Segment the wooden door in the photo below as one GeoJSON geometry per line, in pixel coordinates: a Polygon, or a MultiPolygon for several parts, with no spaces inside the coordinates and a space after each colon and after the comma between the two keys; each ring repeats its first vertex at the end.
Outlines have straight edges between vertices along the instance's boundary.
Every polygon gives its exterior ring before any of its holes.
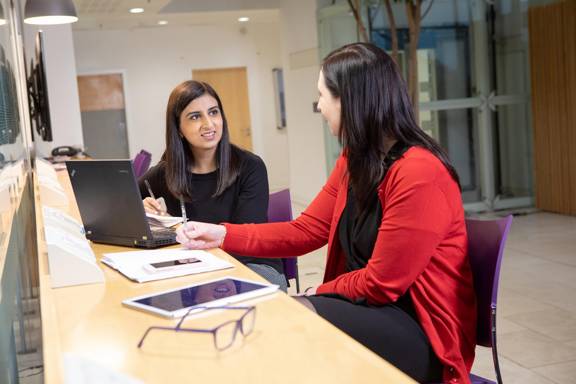
{"type": "Polygon", "coordinates": [[[112,74],[85,75],[77,77],[79,94],[83,134],[86,151],[91,157],[96,158],[120,159],[129,157],[123,83],[122,74],[112,74]]]}
{"type": "Polygon", "coordinates": [[[252,150],[251,127],[251,121],[249,105],[248,92],[247,75],[245,66],[236,68],[206,69],[192,71],[192,76],[194,80],[205,82],[211,85],[216,91],[221,99],[228,124],[231,142],[242,148],[250,151],[252,150]]]}

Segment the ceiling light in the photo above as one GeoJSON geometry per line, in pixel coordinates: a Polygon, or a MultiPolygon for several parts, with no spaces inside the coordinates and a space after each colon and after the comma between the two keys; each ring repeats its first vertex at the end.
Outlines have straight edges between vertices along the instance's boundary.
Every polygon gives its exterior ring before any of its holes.
{"type": "Polygon", "coordinates": [[[28,0],[25,5],[25,11],[24,9],[25,18],[24,22],[27,24],[46,25],[72,23],[77,21],[78,19],[74,5],[72,0],[53,0],[49,1],[43,0],[28,0]]]}
{"type": "Polygon", "coordinates": [[[167,25],[168,23],[168,21],[164,20],[160,20],[159,22],[158,20],[158,25],[167,25]]]}
{"type": "Polygon", "coordinates": [[[129,11],[129,12],[134,14],[143,13],[144,11],[144,9],[142,8],[131,8],[129,11]]]}
{"type": "Polygon", "coordinates": [[[251,19],[248,17],[239,17],[238,20],[240,22],[247,22],[251,19]]]}

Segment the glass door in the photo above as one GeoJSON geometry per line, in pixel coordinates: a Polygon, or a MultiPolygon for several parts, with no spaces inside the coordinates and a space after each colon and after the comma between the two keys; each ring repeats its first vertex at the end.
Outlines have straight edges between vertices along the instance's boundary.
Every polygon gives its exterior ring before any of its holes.
{"type": "MultiPolygon", "coordinates": [[[[448,0],[441,2],[425,2],[423,8],[432,3],[423,20],[418,47],[418,56],[420,124],[427,133],[437,139],[447,151],[461,178],[463,200],[467,211],[483,211],[530,206],[533,202],[531,133],[530,126],[527,37],[527,0],[505,0],[497,2],[482,0],[448,0]]],[[[319,8],[318,15],[320,52],[324,55],[345,43],[358,40],[356,26],[346,2],[319,8]]],[[[370,26],[371,41],[386,50],[391,51],[391,35],[385,10],[378,2],[365,2],[363,7],[365,23],[370,26]]],[[[404,52],[408,47],[408,25],[403,4],[393,4],[400,52],[399,65],[407,74],[407,61],[404,52]]],[[[325,134],[328,166],[330,170],[339,151],[336,139],[325,134]]]]}

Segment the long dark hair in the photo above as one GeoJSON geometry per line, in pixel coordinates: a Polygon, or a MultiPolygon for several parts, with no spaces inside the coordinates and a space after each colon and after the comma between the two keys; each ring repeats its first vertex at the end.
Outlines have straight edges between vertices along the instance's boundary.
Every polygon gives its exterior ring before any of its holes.
{"type": "Polygon", "coordinates": [[[412,107],[405,84],[394,61],[381,49],[371,44],[363,43],[354,43],[342,47],[329,54],[323,61],[322,70],[326,85],[332,96],[340,98],[341,106],[341,126],[339,132],[339,140],[347,157],[350,183],[361,211],[381,181],[385,171],[384,161],[387,143],[394,139],[406,146],[420,146],[432,152],[444,165],[454,180],[459,184],[459,178],[447,155],[437,142],[425,133],[416,123],[412,107]]]}
{"type": "Polygon", "coordinates": [[[236,179],[240,173],[239,155],[240,149],[230,143],[228,127],[227,122],[220,98],[214,89],[207,83],[190,80],[177,85],[170,94],[166,114],[166,149],[161,159],[166,162],[166,180],[168,188],[173,195],[188,201],[193,200],[193,193],[191,187],[189,167],[194,163],[194,157],[186,139],[180,134],[180,116],[190,102],[206,94],[210,95],[216,99],[223,120],[222,135],[216,151],[216,160],[219,171],[217,186],[213,196],[217,196],[224,192],[236,179]]]}

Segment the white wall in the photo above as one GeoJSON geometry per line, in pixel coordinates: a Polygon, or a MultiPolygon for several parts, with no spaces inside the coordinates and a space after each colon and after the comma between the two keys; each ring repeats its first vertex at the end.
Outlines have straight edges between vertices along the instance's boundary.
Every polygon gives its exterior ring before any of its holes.
{"type": "Polygon", "coordinates": [[[287,129],[288,133],[290,168],[290,184],[292,199],[296,202],[303,204],[308,204],[320,190],[326,179],[325,152],[321,116],[313,112],[312,103],[318,99],[317,82],[319,70],[317,28],[316,15],[316,2],[309,0],[283,0],[280,10],[280,15],[282,46],[282,56],[286,88],[287,129]]]}
{"type": "Polygon", "coordinates": [[[53,134],[53,142],[42,142],[35,132],[35,148],[38,156],[49,156],[53,147],[65,145],[83,146],[83,141],[76,73],[76,67],[71,25],[44,26],[41,28],[25,25],[24,30],[26,61],[27,71],[30,67],[30,59],[35,57],[34,51],[36,34],[39,28],[44,31],[45,54],[46,60],[46,72],[51,123],[53,134]]]}
{"type": "Polygon", "coordinates": [[[153,154],[153,163],[158,161],[165,148],[165,110],[169,94],[175,85],[191,77],[192,69],[247,66],[249,97],[252,125],[253,150],[264,159],[268,168],[271,190],[289,186],[287,138],[286,130],[277,130],[275,117],[272,68],[281,66],[282,60],[278,23],[251,23],[243,26],[239,24],[148,28],[129,30],[99,31],[74,31],[77,70],[79,74],[109,72],[116,69],[125,73],[128,138],[131,157],[141,149],[146,149],[153,154]]]}

